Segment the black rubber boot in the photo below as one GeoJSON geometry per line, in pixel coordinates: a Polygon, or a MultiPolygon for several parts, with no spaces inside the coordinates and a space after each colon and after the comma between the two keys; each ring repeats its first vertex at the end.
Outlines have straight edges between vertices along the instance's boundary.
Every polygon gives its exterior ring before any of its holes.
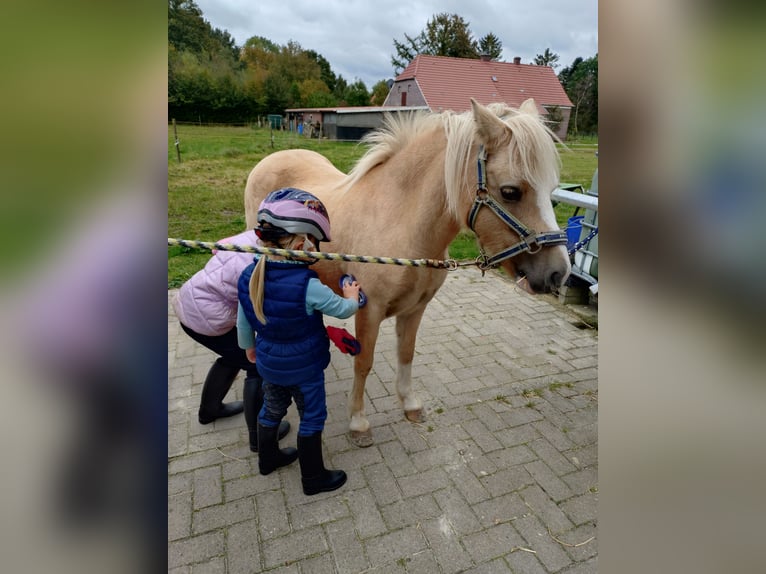
{"type": "Polygon", "coordinates": [[[258,430],[259,470],[261,475],[267,475],[280,467],[288,465],[295,461],[298,457],[297,449],[290,447],[283,449],[279,448],[277,435],[278,427],[268,427],[258,424],[258,430]]]}
{"type": "Polygon", "coordinates": [[[243,411],[244,407],[243,401],[236,401],[223,405],[223,401],[240,369],[237,367],[225,366],[220,358],[214,362],[209,371],[203,386],[198,414],[200,424],[208,424],[220,418],[233,416],[243,411]]]}
{"type": "MultiPolygon", "coordinates": [[[[244,388],[243,393],[245,418],[249,433],[249,444],[251,452],[258,452],[258,416],[263,404],[263,400],[262,377],[256,372],[248,372],[244,382],[244,388]]],[[[287,435],[290,429],[290,423],[284,420],[280,422],[278,434],[278,441],[287,435]]]]}
{"type": "Polygon", "coordinates": [[[321,438],[322,433],[318,432],[308,436],[298,435],[297,442],[304,495],[313,495],[323,492],[333,491],[341,487],[348,480],[345,472],[341,470],[329,470],[324,467],[321,438]]]}

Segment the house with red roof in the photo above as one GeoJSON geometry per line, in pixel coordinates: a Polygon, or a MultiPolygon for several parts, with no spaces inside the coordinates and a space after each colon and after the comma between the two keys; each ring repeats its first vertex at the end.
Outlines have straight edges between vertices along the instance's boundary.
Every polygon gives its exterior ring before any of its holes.
{"type": "Polygon", "coordinates": [[[471,59],[424,55],[420,54],[397,76],[383,105],[384,108],[410,107],[426,107],[434,113],[449,110],[459,113],[470,109],[470,97],[484,105],[494,102],[502,102],[517,109],[525,99],[533,98],[541,114],[549,120],[551,128],[562,141],[566,136],[571,110],[573,105],[551,67],[528,64],[522,64],[518,56],[512,63],[492,61],[487,57],[471,59]]]}

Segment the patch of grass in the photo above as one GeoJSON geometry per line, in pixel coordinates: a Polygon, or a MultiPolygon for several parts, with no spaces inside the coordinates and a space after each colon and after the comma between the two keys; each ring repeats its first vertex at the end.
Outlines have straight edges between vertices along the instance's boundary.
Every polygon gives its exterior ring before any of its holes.
{"type": "Polygon", "coordinates": [[[472,232],[466,231],[461,231],[453,240],[448,249],[450,258],[460,261],[461,260],[471,260],[476,258],[479,253],[476,237],[472,232]]]}
{"type": "Polygon", "coordinates": [[[563,387],[570,388],[572,388],[573,384],[571,383],[553,382],[548,385],[548,389],[552,392],[553,392],[563,387]]]}
{"type": "Polygon", "coordinates": [[[445,410],[441,407],[439,407],[435,409],[435,412],[438,414],[442,414],[444,411],[445,410]]]}
{"type": "MultiPolygon", "coordinates": [[[[182,124],[177,126],[182,162],[177,162],[173,127],[168,125],[168,236],[183,239],[214,241],[239,233],[245,229],[243,197],[247,176],[257,162],[274,151],[285,149],[309,149],[322,154],[341,171],[347,173],[367,149],[357,143],[310,139],[291,132],[284,132],[250,126],[202,126],[182,124]]],[[[562,165],[561,182],[578,183],[589,189],[597,163],[595,153],[597,142],[582,137],[565,148],[560,146],[562,165]]],[[[209,252],[175,247],[168,247],[168,288],[177,287],[202,267],[209,258],[209,252]]],[[[479,253],[474,234],[463,230],[449,246],[449,257],[459,260],[473,260],[479,253]]],[[[559,204],[554,207],[558,224],[563,228],[574,211],[572,206],[559,204]]]]}
{"type": "Polygon", "coordinates": [[[522,392],[522,396],[526,398],[539,397],[541,396],[539,390],[535,389],[530,389],[522,392]]]}
{"type": "Polygon", "coordinates": [[[501,402],[506,404],[510,404],[510,402],[506,397],[505,395],[497,395],[495,398],[496,401],[501,402]]]}
{"type": "Polygon", "coordinates": [[[530,408],[534,408],[536,405],[537,404],[533,401],[528,401],[525,405],[525,407],[530,408]]]}

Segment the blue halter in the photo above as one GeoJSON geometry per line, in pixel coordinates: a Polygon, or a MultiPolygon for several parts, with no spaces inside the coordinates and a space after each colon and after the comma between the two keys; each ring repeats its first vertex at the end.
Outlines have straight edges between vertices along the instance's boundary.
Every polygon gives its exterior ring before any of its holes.
{"type": "Polygon", "coordinates": [[[468,216],[468,223],[471,230],[475,232],[475,222],[481,208],[486,206],[518,234],[521,240],[517,243],[491,256],[487,255],[482,247],[480,247],[480,255],[476,262],[483,272],[487,269],[497,267],[499,263],[523,252],[536,253],[545,246],[566,245],[567,241],[566,233],[560,230],[537,233],[530,229],[505,209],[489,195],[486,183],[486,163],[487,155],[483,145],[480,145],[478,155],[478,185],[475,198],[468,216]]]}

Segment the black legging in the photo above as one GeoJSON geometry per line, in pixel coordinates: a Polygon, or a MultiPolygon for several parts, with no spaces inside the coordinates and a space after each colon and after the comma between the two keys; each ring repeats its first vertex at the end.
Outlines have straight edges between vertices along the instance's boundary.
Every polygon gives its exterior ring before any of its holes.
{"type": "Polygon", "coordinates": [[[224,334],[219,336],[209,336],[198,333],[187,327],[181,323],[181,327],[191,338],[212,351],[221,357],[221,361],[224,365],[241,369],[246,370],[249,376],[258,376],[255,364],[250,362],[247,358],[245,350],[241,349],[238,344],[237,331],[236,326],[224,334]]]}

